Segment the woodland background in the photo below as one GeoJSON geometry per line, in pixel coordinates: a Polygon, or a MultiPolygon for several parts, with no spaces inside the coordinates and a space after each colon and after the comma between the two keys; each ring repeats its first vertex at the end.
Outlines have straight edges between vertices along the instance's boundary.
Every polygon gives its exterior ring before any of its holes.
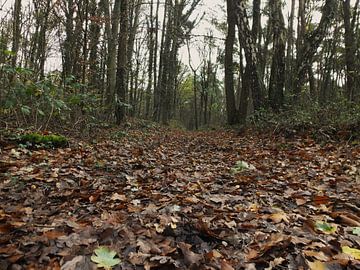
{"type": "Polygon", "coordinates": [[[227,123],[231,125],[289,126],[293,127],[357,125],[360,117],[359,102],[360,94],[358,73],[360,60],[359,1],[343,0],[314,1],[310,0],[290,1],[239,1],[229,0],[219,4],[216,13],[204,12],[208,1],[194,0],[121,0],[56,0],[16,0],[12,2],[2,1],[0,28],[0,112],[2,125],[32,125],[38,129],[45,129],[53,123],[65,123],[75,129],[88,130],[93,126],[111,122],[125,123],[125,116],[141,118],[190,129],[214,127],[227,123]],[[246,2],[246,9],[239,15],[249,20],[237,21],[236,16],[235,2],[246,2]],[[196,29],[204,22],[209,25],[202,35],[196,29]],[[253,62],[249,56],[250,45],[244,40],[250,40],[251,49],[256,55],[253,62]]]}

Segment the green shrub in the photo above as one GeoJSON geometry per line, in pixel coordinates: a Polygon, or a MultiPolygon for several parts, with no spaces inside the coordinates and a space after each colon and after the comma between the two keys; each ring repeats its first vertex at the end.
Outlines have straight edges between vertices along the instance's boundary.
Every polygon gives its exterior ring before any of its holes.
{"type": "Polygon", "coordinates": [[[356,127],[360,127],[360,104],[352,103],[342,99],[337,100],[323,105],[317,103],[306,106],[294,106],[279,113],[274,113],[273,111],[263,109],[257,112],[249,119],[252,126],[260,130],[271,129],[275,132],[283,132],[287,134],[294,134],[300,132],[312,131],[330,137],[336,135],[339,130],[350,130],[350,136],[354,138],[359,137],[359,130],[356,134],[356,127]]]}

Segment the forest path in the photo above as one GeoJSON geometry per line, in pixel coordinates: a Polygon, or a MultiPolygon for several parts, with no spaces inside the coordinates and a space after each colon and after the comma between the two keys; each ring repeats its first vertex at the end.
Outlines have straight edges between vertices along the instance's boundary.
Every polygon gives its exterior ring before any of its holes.
{"type": "Polygon", "coordinates": [[[360,147],[346,144],[318,144],[306,137],[290,139],[260,135],[237,136],[230,132],[190,132],[159,129],[132,130],[125,138],[106,140],[92,144],[74,142],[66,149],[29,150],[13,146],[2,149],[2,164],[8,164],[1,168],[0,185],[0,270],[14,265],[20,269],[61,269],[95,269],[89,258],[98,245],[105,245],[116,251],[122,262],[112,269],[278,269],[284,267],[322,269],[335,259],[336,269],[354,269],[356,252],[348,248],[360,248],[360,218],[359,189],[360,147]]]}

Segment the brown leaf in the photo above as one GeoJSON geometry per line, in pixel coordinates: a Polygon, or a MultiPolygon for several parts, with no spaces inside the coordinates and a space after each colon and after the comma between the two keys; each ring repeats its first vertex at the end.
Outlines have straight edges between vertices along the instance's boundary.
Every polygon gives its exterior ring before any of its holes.
{"type": "Polygon", "coordinates": [[[221,270],[235,270],[233,267],[224,260],[222,260],[221,263],[221,270]]]}
{"type": "Polygon", "coordinates": [[[190,250],[191,247],[192,246],[183,242],[180,242],[178,245],[182,252],[184,256],[184,260],[186,265],[190,267],[197,266],[201,265],[199,264],[204,260],[203,255],[194,253],[194,252],[190,250]]]}
{"type": "Polygon", "coordinates": [[[48,239],[51,240],[55,240],[62,236],[66,235],[65,234],[64,232],[54,230],[48,231],[47,231],[42,234],[48,239]]]}
{"type": "Polygon", "coordinates": [[[83,256],[75,256],[71,261],[67,261],[64,265],[61,266],[61,270],[96,270],[97,268],[97,266],[90,261],[87,257],[83,256]]]}

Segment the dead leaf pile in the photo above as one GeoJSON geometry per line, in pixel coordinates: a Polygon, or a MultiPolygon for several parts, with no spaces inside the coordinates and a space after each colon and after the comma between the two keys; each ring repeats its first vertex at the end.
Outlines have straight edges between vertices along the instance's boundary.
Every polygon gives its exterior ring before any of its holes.
{"type": "Polygon", "coordinates": [[[103,260],[110,260],[113,269],[218,269],[222,270],[241,269],[360,269],[360,147],[343,143],[321,145],[306,137],[291,139],[256,135],[243,137],[227,132],[191,132],[156,129],[144,131],[134,131],[122,140],[106,140],[92,144],[73,142],[69,148],[49,150],[31,150],[8,145],[1,150],[0,173],[0,269],[96,269],[96,262],[104,264],[103,260]],[[94,253],[100,246],[109,252],[111,258],[94,259],[94,253]]]}

